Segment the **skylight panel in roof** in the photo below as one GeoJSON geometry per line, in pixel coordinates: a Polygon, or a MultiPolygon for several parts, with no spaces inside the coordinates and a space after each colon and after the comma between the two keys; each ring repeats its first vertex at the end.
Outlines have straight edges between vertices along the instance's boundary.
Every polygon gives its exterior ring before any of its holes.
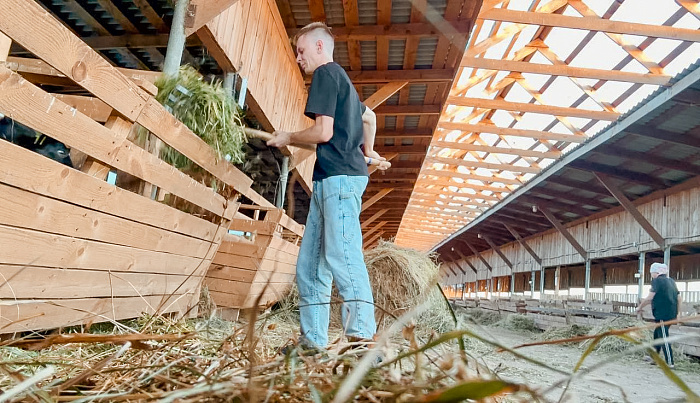
{"type": "Polygon", "coordinates": [[[615,21],[631,22],[654,25],[663,25],[680,7],[672,0],[654,0],[648,3],[644,0],[638,0],[634,1],[624,1],[615,13],[611,16],[610,20],[615,21]]]}
{"type": "MultiPolygon", "coordinates": [[[[613,2],[612,0],[585,0],[585,4],[594,11],[595,11],[597,15],[604,15],[611,6],[613,2]]],[[[645,0],[635,0],[631,1],[639,3],[641,1],[647,1],[645,0]]]]}
{"type": "Polygon", "coordinates": [[[693,43],[692,45],[667,65],[664,69],[665,72],[670,75],[676,75],[680,73],[692,64],[698,61],[698,55],[700,55],[700,43],[693,43]]]}
{"type": "Polygon", "coordinates": [[[674,40],[661,38],[657,38],[655,41],[644,50],[644,53],[649,56],[652,60],[659,61],[666,57],[671,51],[681,44],[681,41],[674,40]]]}
{"type": "Polygon", "coordinates": [[[597,94],[603,99],[612,101],[613,100],[630,88],[633,84],[624,82],[612,81],[607,81],[597,90],[597,94]]]}
{"type": "Polygon", "coordinates": [[[643,85],[642,87],[629,96],[623,101],[618,105],[617,109],[620,113],[624,113],[628,111],[645,99],[649,95],[658,89],[658,86],[648,85],[643,85]]]}
{"type": "MultiPolygon", "coordinates": [[[[510,50],[507,56],[508,58],[512,58],[515,52],[532,41],[532,39],[539,28],[539,26],[535,25],[528,25],[520,32],[516,40],[514,46],[510,50]]],[[[503,41],[510,43],[512,37],[503,41]]]]}
{"type": "Polygon", "coordinates": [[[628,55],[624,50],[603,33],[597,32],[591,40],[571,62],[569,65],[573,67],[593,68],[598,69],[610,70],[628,55]]]}
{"type": "MultiPolygon", "coordinates": [[[[555,78],[551,85],[546,89],[542,95],[542,98],[546,104],[551,105],[567,107],[571,105],[579,98],[585,94],[572,80],[567,77],[560,77],[555,78]]],[[[594,103],[594,107],[588,108],[594,110],[602,110],[602,108],[594,103]]]]}

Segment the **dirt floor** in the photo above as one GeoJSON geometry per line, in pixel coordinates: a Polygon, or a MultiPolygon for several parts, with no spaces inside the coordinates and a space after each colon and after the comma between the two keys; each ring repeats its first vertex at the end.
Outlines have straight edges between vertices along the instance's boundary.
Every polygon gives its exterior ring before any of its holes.
{"type": "MultiPolygon", "coordinates": [[[[544,395],[551,401],[590,403],[595,402],[656,402],[687,401],[683,392],[657,366],[644,362],[641,358],[624,357],[619,360],[607,363],[586,375],[574,380],[565,392],[564,385],[552,388],[544,395]]],[[[483,344],[475,355],[503,379],[540,387],[544,392],[564,376],[540,366],[517,358],[509,353],[499,353],[483,344]]],[[[527,356],[540,360],[555,368],[570,371],[581,357],[583,350],[574,346],[552,345],[538,345],[517,350],[527,356]]],[[[509,347],[536,341],[537,336],[529,332],[518,332],[499,327],[484,326],[483,330],[489,334],[491,339],[509,347]]],[[[678,363],[674,372],[695,394],[700,394],[700,363],[686,362],[678,363]]],[[[610,355],[595,352],[584,361],[583,368],[592,367],[601,362],[610,359],[610,355]]]]}

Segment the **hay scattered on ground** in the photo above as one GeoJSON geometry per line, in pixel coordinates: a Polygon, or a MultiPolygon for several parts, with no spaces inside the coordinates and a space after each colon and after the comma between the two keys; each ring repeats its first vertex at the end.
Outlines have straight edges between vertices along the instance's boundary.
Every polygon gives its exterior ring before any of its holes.
{"type": "Polygon", "coordinates": [[[463,311],[464,316],[465,314],[464,320],[468,323],[473,323],[485,326],[494,325],[502,320],[504,318],[498,312],[477,308],[471,308],[463,311]]]}
{"type": "Polygon", "coordinates": [[[516,314],[510,314],[496,323],[497,326],[506,328],[507,329],[520,332],[526,332],[539,333],[540,331],[536,326],[533,318],[527,317],[526,315],[516,314]]]}
{"type": "MultiPolygon", "coordinates": [[[[605,337],[598,342],[593,351],[608,353],[619,353],[627,350],[641,343],[650,343],[653,337],[653,332],[648,330],[627,333],[626,336],[632,338],[635,342],[627,341],[622,337],[613,335],[605,337]]],[[[605,320],[601,325],[592,328],[587,334],[593,336],[613,330],[645,326],[647,323],[633,317],[622,316],[605,320]]],[[[580,344],[581,349],[586,349],[592,343],[594,339],[589,339],[580,344]]],[[[639,351],[632,354],[639,357],[643,356],[644,352],[639,351]]]]}
{"type": "MultiPolygon", "coordinates": [[[[257,401],[278,402],[329,401],[338,393],[342,384],[359,373],[361,386],[351,393],[355,401],[413,401],[430,394],[435,398],[462,384],[470,385],[477,396],[486,397],[515,392],[527,401],[538,397],[525,385],[512,384],[498,379],[489,371],[459,353],[453,340],[441,344],[439,352],[432,350],[406,357],[393,364],[386,361],[368,372],[360,372],[361,352],[341,353],[333,347],[322,355],[306,357],[293,353],[284,357],[264,343],[265,334],[282,330],[261,320],[250,326],[244,321],[236,324],[215,318],[179,321],[162,318],[144,317],[112,326],[113,343],[67,343],[86,335],[77,333],[63,335],[60,342],[35,352],[6,345],[0,348],[0,388],[7,393],[15,393],[15,400],[46,401],[111,401],[216,402],[257,401]],[[141,342],[128,344],[135,336],[141,338],[141,342]],[[168,340],[158,340],[159,335],[166,335],[168,340]]],[[[410,331],[403,333],[410,339],[388,347],[395,352],[411,352],[417,344],[410,331]]],[[[99,329],[103,334],[109,326],[100,325],[99,329]]]]}
{"type": "MultiPolygon", "coordinates": [[[[583,326],[575,324],[570,325],[551,327],[547,329],[541,334],[540,339],[546,341],[562,340],[588,335],[591,330],[591,326],[583,326]]],[[[571,343],[561,343],[564,345],[569,345],[574,346],[578,345],[578,342],[573,342],[571,343]]]]}

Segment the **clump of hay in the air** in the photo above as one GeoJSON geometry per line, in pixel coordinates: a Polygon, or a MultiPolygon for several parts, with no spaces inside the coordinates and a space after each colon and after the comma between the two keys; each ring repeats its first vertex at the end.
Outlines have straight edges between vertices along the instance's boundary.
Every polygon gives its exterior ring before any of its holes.
{"type": "MultiPolygon", "coordinates": [[[[615,335],[607,336],[600,340],[593,350],[595,351],[607,353],[617,353],[625,351],[641,343],[651,343],[653,331],[649,330],[641,330],[639,331],[625,333],[625,337],[631,337],[635,342],[625,340],[624,338],[615,335]]],[[[632,317],[618,317],[605,320],[603,323],[595,327],[588,332],[588,336],[593,336],[613,330],[645,326],[647,323],[632,317]]],[[[594,339],[590,339],[581,343],[580,347],[586,349],[592,343],[594,339]]],[[[633,355],[640,356],[644,355],[643,351],[638,351],[633,355]]]]}
{"type": "MultiPolygon", "coordinates": [[[[245,156],[243,149],[246,139],[240,110],[233,99],[222,86],[220,82],[208,83],[204,80],[202,75],[190,66],[185,65],[181,67],[177,76],[168,77],[164,75],[155,83],[159,90],[156,98],[159,102],[172,110],[172,114],[214,149],[220,158],[229,160],[234,163],[242,163],[245,156]]],[[[187,158],[170,147],[164,147],[161,156],[165,161],[179,168],[194,169],[193,163],[187,158]]]]}

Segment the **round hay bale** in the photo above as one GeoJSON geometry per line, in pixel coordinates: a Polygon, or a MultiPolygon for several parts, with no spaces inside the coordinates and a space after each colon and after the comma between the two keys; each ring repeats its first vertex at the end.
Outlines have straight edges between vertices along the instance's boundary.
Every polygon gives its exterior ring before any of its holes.
{"type": "Polygon", "coordinates": [[[381,240],[375,248],[365,251],[365,259],[372,287],[376,310],[376,315],[380,319],[377,326],[381,328],[389,325],[388,318],[382,311],[398,316],[426,302],[429,307],[415,320],[419,325],[441,332],[454,329],[454,322],[446,302],[437,283],[439,274],[439,265],[434,261],[437,256],[412,249],[400,247],[391,242],[381,240]]]}

